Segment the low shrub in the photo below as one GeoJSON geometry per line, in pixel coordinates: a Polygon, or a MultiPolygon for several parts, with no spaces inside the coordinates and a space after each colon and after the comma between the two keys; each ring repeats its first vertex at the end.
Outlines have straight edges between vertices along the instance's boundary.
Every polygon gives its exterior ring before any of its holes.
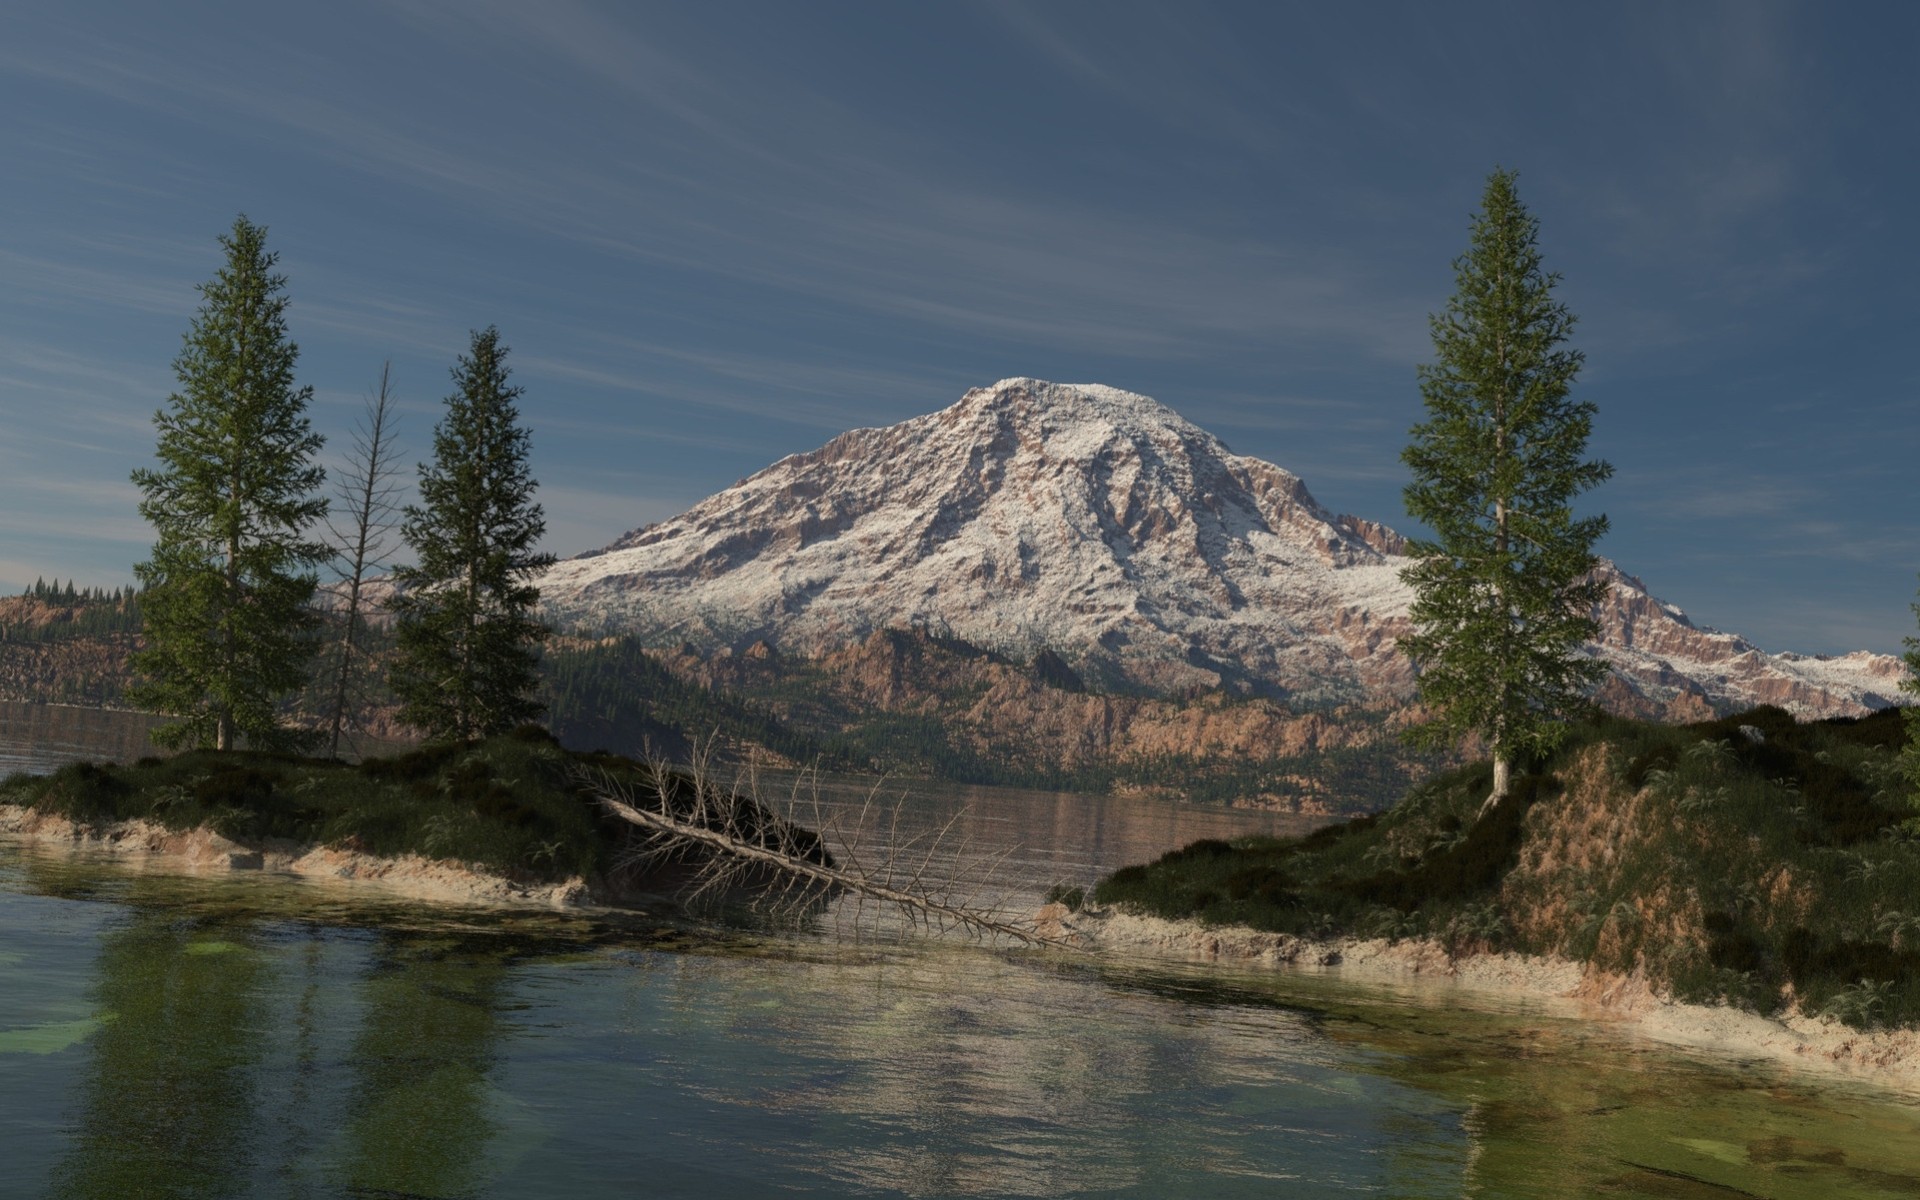
{"type": "Polygon", "coordinates": [[[1078,912],[1083,908],[1086,897],[1084,887],[1058,883],[1051,886],[1045,894],[1045,903],[1050,904],[1059,903],[1066,907],[1069,912],[1078,912]]]}
{"type": "MultiPolygon", "coordinates": [[[[611,871],[628,837],[628,827],[607,817],[582,787],[577,762],[548,736],[521,731],[473,745],[438,745],[351,765],[329,760],[257,753],[194,751],[167,758],[143,758],[130,767],[76,763],[46,776],[10,780],[8,799],[85,822],[149,818],[176,830],[206,826],[242,842],[287,841],[339,845],[383,855],[419,854],[456,860],[501,873],[547,880],[611,871]]],[[[596,764],[605,773],[651,787],[651,769],[628,760],[608,758],[596,764]]]]}

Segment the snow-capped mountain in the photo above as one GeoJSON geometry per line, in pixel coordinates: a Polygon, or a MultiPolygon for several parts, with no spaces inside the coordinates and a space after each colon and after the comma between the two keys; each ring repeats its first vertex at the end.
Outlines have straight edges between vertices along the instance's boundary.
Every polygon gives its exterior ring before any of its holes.
{"type": "MultiPolygon", "coordinates": [[[[624,630],[705,650],[764,641],[788,653],[819,654],[886,628],[914,627],[1021,654],[1051,648],[1089,676],[1159,689],[1224,684],[1278,688],[1301,698],[1382,702],[1411,694],[1412,670],[1396,649],[1412,596],[1400,579],[1402,539],[1386,526],[1321,509],[1298,477],[1272,463],[1232,453],[1216,438],[1150,398],[1098,385],[1062,385],[1017,377],[968,393],[950,408],[885,428],[852,430],[814,451],[788,457],[672,519],[625,535],[607,548],[559,563],[539,584],[553,617],[567,625],[624,630]]],[[[1896,657],[1863,653],[1830,659],[1762,652],[1736,636],[1698,627],[1609,563],[1600,646],[1617,671],[1606,696],[1619,707],[1678,714],[1773,702],[1810,716],[1856,713],[1891,703],[1905,668],[1896,657]]]]}

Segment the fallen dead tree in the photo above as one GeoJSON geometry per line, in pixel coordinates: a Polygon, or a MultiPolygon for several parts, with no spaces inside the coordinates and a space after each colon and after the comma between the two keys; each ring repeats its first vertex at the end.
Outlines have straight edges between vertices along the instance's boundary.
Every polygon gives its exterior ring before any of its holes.
{"type": "Polygon", "coordinates": [[[964,851],[943,853],[958,816],[929,836],[901,836],[899,804],[876,814],[876,789],[853,814],[828,812],[813,789],[812,829],[791,818],[806,788],[803,776],[779,815],[762,799],[754,776],[729,788],[718,785],[702,755],[688,769],[651,764],[652,787],[637,788],[602,772],[581,781],[607,812],[644,832],[630,857],[636,866],[686,864],[694,872],[681,898],[686,902],[745,895],[753,909],[777,915],[794,915],[818,909],[839,896],[851,897],[856,928],[866,928],[870,905],[881,906],[905,919],[901,931],[932,935],[955,931],[976,937],[1005,937],[1029,945],[1070,948],[1072,943],[1042,934],[1028,921],[1012,918],[976,895],[1005,856],[970,863],[964,851]],[[884,828],[875,833],[875,815],[885,816],[884,828]],[[827,848],[830,834],[840,857],[827,848]]]}

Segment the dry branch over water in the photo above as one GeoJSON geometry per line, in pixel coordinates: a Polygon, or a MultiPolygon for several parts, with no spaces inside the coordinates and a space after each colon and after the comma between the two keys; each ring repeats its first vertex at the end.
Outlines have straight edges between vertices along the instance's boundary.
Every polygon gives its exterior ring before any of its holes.
{"type": "MultiPolygon", "coordinates": [[[[788,817],[772,816],[757,786],[724,788],[715,783],[704,759],[699,756],[687,776],[678,776],[655,763],[652,788],[640,788],[602,773],[584,773],[582,782],[610,813],[652,835],[636,852],[641,864],[694,859],[698,864],[683,901],[734,893],[750,894],[754,908],[776,915],[799,914],[841,894],[853,898],[855,928],[864,927],[867,904],[885,905],[905,919],[904,931],[935,935],[958,931],[976,937],[1005,937],[1028,945],[1074,948],[1075,942],[1040,932],[1031,920],[1004,916],[1000,905],[981,900],[979,889],[989,884],[999,858],[971,865],[964,847],[942,854],[959,815],[930,836],[901,837],[899,804],[887,811],[886,834],[878,851],[871,845],[875,790],[849,821],[815,803],[811,830],[788,817]],[[840,849],[838,859],[827,850],[828,834],[840,849]],[[693,788],[674,787],[675,778],[693,780],[693,788]]],[[[797,783],[787,811],[796,810],[803,785],[797,783]]]]}
{"type": "Polygon", "coordinates": [[[355,764],[252,752],[192,753],[122,765],[74,762],[46,776],[16,775],[0,781],[0,835],[201,871],[240,870],[379,882],[422,899],[565,906],[673,901],[690,910],[724,899],[789,923],[818,915],[843,896],[856,932],[883,926],[882,914],[898,915],[897,933],[928,935],[956,932],[1035,945],[1067,946],[1010,913],[1006,896],[988,898],[999,858],[971,854],[951,836],[960,816],[928,834],[903,836],[900,805],[876,805],[874,792],[852,813],[821,803],[815,776],[808,824],[800,823],[801,787],[782,803],[765,801],[756,776],[722,787],[703,753],[687,766],[565,751],[544,731],[532,726],[484,742],[442,744],[355,764]]]}

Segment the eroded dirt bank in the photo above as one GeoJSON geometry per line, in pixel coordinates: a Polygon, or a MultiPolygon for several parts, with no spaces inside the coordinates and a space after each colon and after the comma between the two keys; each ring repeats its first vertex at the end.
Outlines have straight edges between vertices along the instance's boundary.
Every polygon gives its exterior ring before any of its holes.
{"type": "Polygon", "coordinates": [[[1561,959],[1493,952],[1455,956],[1433,941],[1338,938],[1322,940],[1126,913],[1113,908],[1069,912],[1064,905],[1050,904],[1036,914],[1040,932],[1099,951],[1241,966],[1324,970],[1355,981],[1404,982],[1410,979],[1435,981],[1494,998],[1539,1000],[1554,1014],[1614,1022],[1659,1042],[1738,1059],[1762,1059],[1841,1073],[1903,1090],[1920,1091],[1920,1029],[1857,1030],[1833,1019],[1796,1012],[1773,1018],[1730,1008],[1678,1003],[1637,975],[1620,975],[1561,959]]]}
{"type": "Polygon", "coordinates": [[[314,880],[370,886],[388,896],[448,904],[569,908],[617,903],[631,898],[599,894],[578,876],[553,884],[517,881],[450,862],[413,855],[391,858],[344,849],[272,840],[257,846],[243,845],[204,827],[186,831],[170,830],[156,822],[140,820],[87,824],[17,806],[0,804],[0,837],[30,842],[37,846],[103,856],[129,866],[204,874],[249,872],[274,873],[314,880]]]}

